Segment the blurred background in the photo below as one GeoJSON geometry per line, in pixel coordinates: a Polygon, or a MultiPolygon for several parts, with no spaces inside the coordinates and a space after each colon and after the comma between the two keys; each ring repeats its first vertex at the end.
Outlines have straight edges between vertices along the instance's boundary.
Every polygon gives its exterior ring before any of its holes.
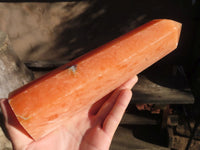
{"type": "MultiPolygon", "coordinates": [[[[200,149],[200,127],[199,129],[200,101],[200,0],[142,0],[138,1],[128,0],[118,0],[58,1],[32,1],[28,2],[24,1],[5,1],[0,3],[0,30],[7,34],[11,42],[13,49],[22,62],[33,72],[36,78],[69,61],[90,51],[151,20],[156,19],[172,19],[182,23],[182,31],[179,45],[176,51],[172,53],[143,72],[139,76],[139,81],[137,85],[133,90],[133,98],[121,123],[116,133],[110,149],[121,150],[146,149],[175,149],[179,150],[186,149],[200,149]]],[[[11,149],[11,145],[3,133],[0,136],[0,149],[5,150],[11,149]]]]}

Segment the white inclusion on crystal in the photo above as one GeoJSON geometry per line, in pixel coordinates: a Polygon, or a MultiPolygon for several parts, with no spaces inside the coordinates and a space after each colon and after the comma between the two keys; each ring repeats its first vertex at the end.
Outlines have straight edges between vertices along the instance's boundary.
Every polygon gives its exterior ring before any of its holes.
{"type": "Polygon", "coordinates": [[[29,117],[25,117],[18,115],[16,115],[17,117],[23,119],[23,120],[27,120],[31,118],[29,117]]]}
{"type": "MultiPolygon", "coordinates": [[[[167,34],[163,36],[151,43],[149,44],[151,45],[155,45],[153,44],[157,43],[171,34],[173,32],[171,32],[167,33],[167,34]]],[[[146,49],[148,46],[145,46],[142,50],[146,49]]]]}
{"type": "Polygon", "coordinates": [[[59,79],[59,74],[55,74],[57,75],[53,76],[53,78],[58,79],[59,79]]]}
{"type": "Polygon", "coordinates": [[[55,121],[56,120],[53,120],[49,121],[46,122],[50,123],[54,123],[55,121]]]}
{"type": "Polygon", "coordinates": [[[72,71],[74,73],[76,73],[77,68],[76,65],[74,65],[68,68],[68,69],[72,71]]]}
{"type": "Polygon", "coordinates": [[[97,75],[100,77],[103,75],[101,74],[97,75]]]}
{"type": "Polygon", "coordinates": [[[111,47],[116,48],[120,48],[120,46],[118,45],[114,45],[111,47]]]}
{"type": "Polygon", "coordinates": [[[27,89],[25,92],[24,90],[24,93],[28,93],[27,89]]]}
{"type": "Polygon", "coordinates": [[[37,88],[39,86],[37,84],[33,86],[33,88],[37,88]]]}

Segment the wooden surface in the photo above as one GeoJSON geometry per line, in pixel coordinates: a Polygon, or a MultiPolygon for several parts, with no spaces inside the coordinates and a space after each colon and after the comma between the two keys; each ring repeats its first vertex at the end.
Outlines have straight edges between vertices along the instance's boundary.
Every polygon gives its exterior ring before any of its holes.
{"type": "Polygon", "coordinates": [[[139,80],[135,87],[133,89],[133,97],[134,103],[153,104],[190,104],[194,103],[194,98],[191,92],[190,88],[181,89],[179,88],[172,87],[168,87],[161,85],[158,84],[152,81],[146,77],[144,76],[139,76],[139,80]]]}
{"type": "Polygon", "coordinates": [[[32,72],[27,69],[23,63],[22,63],[14,52],[11,45],[7,35],[2,32],[0,32],[0,98],[7,98],[9,93],[14,90],[33,80],[33,76],[32,72]]]}
{"type": "Polygon", "coordinates": [[[112,142],[111,145],[110,150],[170,150],[169,148],[156,145],[146,142],[145,142],[134,137],[134,136],[131,129],[128,129],[121,126],[119,126],[116,132],[112,142]]]}
{"type": "MultiPolygon", "coordinates": [[[[20,60],[13,50],[10,42],[8,36],[4,33],[0,31],[0,99],[3,98],[7,98],[9,93],[17,88],[18,88],[31,81],[34,77],[32,72],[26,68],[26,67],[20,60]]],[[[12,149],[10,141],[6,138],[2,129],[6,129],[5,128],[3,121],[3,118],[0,110],[0,116],[1,114],[0,121],[0,126],[1,124],[0,133],[0,149],[3,150],[10,150],[12,149]]]]}

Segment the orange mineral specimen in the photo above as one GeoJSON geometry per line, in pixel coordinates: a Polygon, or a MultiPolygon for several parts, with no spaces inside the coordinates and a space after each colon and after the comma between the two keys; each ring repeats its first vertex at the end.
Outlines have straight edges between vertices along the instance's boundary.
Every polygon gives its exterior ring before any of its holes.
{"type": "Polygon", "coordinates": [[[164,19],[157,19],[149,22],[130,32],[74,60],[62,66],[42,77],[11,93],[9,97],[9,103],[19,122],[35,141],[51,132],[60,126],[63,122],[70,123],[70,119],[77,114],[83,109],[88,108],[104,96],[119,86],[130,78],[139,73],[169,53],[177,47],[181,29],[181,24],[172,20],[164,19]]]}

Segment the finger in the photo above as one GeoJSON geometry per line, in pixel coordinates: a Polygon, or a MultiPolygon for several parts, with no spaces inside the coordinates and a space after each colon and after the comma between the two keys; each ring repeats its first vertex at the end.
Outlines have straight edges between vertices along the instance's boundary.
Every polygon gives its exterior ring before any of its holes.
{"type": "Polygon", "coordinates": [[[112,95],[113,91],[112,92],[108,94],[101,99],[97,101],[97,102],[93,104],[89,111],[89,115],[93,116],[96,115],[99,110],[105,102],[108,98],[109,99],[110,96],[112,95]]]}
{"type": "Polygon", "coordinates": [[[96,116],[96,117],[98,121],[96,122],[103,122],[105,118],[113,107],[117,98],[119,95],[121,91],[121,90],[126,89],[131,89],[136,83],[138,79],[136,75],[135,77],[132,78],[123,84],[117,89],[115,90],[111,96],[102,106],[99,110],[96,116]]]}
{"type": "Polygon", "coordinates": [[[135,84],[137,83],[138,79],[138,77],[137,76],[133,76],[135,77],[131,78],[119,87],[121,89],[132,89],[135,84]]]}
{"type": "Polygon", "coordinates": [[[132,94],[131,90],[127,89],[125,89],[121,91],[120,95],[119,95],[115,104],[112,109],[109,113],[105,119],[103,123],[103,127],[102,127],[105,133],[107,133],[107,135],[111,138],[112,138],[119,124],[126,109],[131,99],[132,94]]]}
{"type": "Polygon", "coordinates": [[[0,103],[1,109],[5,119],[5,125],[6,127],[11,140],[14,148],[17,149],[19,149],[23,147],[27,144],[29,144],[32,140],[28,134],[24,129],[19,123],[10,106],[7,99],[0,101],[0,103]]]}

